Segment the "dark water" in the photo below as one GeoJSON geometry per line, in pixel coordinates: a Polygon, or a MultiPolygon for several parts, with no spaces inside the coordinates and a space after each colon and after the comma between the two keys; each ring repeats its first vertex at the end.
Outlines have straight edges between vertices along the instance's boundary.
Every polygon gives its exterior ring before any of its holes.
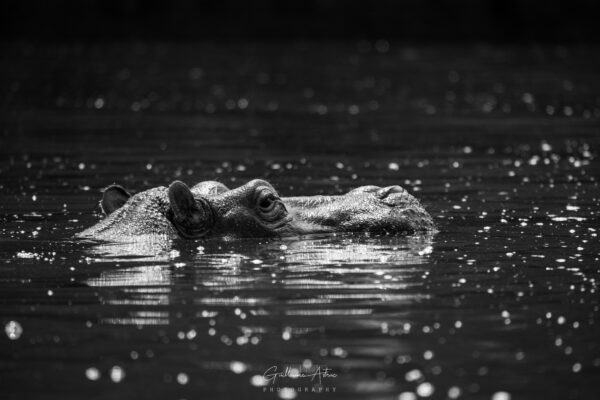
{"type": "Polygon", "coordinates": [[[3,88],[0,145],[0,382],[3,398],[154,398],[167,399],[356,398],[409,400],[414,398],[539,399],[593,399],[600,392],[599,215],[600,54],[595,47],[411,47],[383,42],[359,43],[242,45],[229,43],[173,45],[2,45],[0,83],[3,88]],[[359,234],[268,240],[173,242],[166,251],[159,244],[93,245],[72,240],[71,235],[98,220],[99,189],[115,181],[135,191],[181,179],[190,184],[213,178],[233,187],[257,176],[269,180],[283,196],[344,192],[359,185],[402,185],[419,197],[438,223],[438,234],[412,237],[370,237],[359,234]],[[266,382],[260,377],[271,367],[291,373],[329,368],[334,377],[295,377],[266,382]]]}

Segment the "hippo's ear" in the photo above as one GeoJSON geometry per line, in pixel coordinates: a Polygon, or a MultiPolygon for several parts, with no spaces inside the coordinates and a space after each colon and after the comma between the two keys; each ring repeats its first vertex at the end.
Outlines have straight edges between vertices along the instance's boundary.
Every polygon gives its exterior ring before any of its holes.
{"type": "Polygon", "coordinates": [[[103,190],[103,196],[100,204],[103,211],[107,216],[124,205],[131,196],[123,187],[119,185],[114,184],[107,187],[103,190]]]}
{"type": "Polygon", "coordinates": [[[169,186],[168,193],[171,211],[171,221],[182,237],[192,239],[204,236],[209,232],[213,222],[213,216],[211,208],[207,201],[201,198],[195,199],[189,187],[180,181],[175,181],[169,186]]]}

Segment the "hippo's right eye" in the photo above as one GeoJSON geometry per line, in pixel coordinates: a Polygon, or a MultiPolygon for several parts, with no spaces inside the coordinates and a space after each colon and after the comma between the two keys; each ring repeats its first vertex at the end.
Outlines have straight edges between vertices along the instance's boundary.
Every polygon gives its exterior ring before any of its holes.
{"type": "Polygon", "coordinates": [[[272,208],[274,205],[276,200],[275,195],[272,194],[265,196],[260,200],[259,207],[264,210],[268,210],[272,208]]]}
{"type": "Polygon", "coordinates": [[[288,213],[283,203],[279,197],[271,190],[264,189],[259,191],[256,202],[258,211],[262,218],[268,221],[275,221],[283,217],[288,213]]]}

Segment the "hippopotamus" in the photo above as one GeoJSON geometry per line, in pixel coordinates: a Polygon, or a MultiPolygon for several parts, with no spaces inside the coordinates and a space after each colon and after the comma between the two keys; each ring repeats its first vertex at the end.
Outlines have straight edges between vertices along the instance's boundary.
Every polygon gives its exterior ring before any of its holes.
{"type": "Polygon", "coordinates": [[[229,189],[224,184],[213,181],[200,182],[191,188],[181,181],[174,181],[167,187],[156,187],[131,196],[122,186],[114,184],[105,189],[100,205],[106,217],[95,225],[79,233],[76,237],[121,242],[130,241],[149,235],[158,235],[170,238],[198,239],[216,237],[285,237],[316,233],[347,232],[365,232],[387,234],[409,234],[434,230],[433,220],[417,199],[400,186],[361,186],[342,195],[325,195],[290,197],[280,197],[272,185],[264,180],[256,179],[234,189],[229,189]]]}

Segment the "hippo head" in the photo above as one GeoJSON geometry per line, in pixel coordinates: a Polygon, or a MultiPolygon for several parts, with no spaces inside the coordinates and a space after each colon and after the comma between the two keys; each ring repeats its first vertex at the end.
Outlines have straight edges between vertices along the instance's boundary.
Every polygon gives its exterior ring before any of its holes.
{"type": "MultiPolygon", "coordinates": [[[[322,196],[280,197],[271,184],[263,180],[255,179],[237,188],[230,190],[221,183],[207,181],[190,188],[180,181],[173,182],[168,188],[166,198],[157,202],[166,206],[164,213],[166,220],[179,236],[188,239],[211,237],[257,237],[292,236],[313,233],[352,231],[395,234],[432,230],[434,226],[432,219],[416,199],[400,186],[393,186],[382,188],[374,186],[362,186],[343,195],[322,196]]],[[[129,198],[129,194],[121,187],[114,186],[105,191],[101,205],[107,214],[119,208],[126,208],[135,197],[129,198]]]]}

